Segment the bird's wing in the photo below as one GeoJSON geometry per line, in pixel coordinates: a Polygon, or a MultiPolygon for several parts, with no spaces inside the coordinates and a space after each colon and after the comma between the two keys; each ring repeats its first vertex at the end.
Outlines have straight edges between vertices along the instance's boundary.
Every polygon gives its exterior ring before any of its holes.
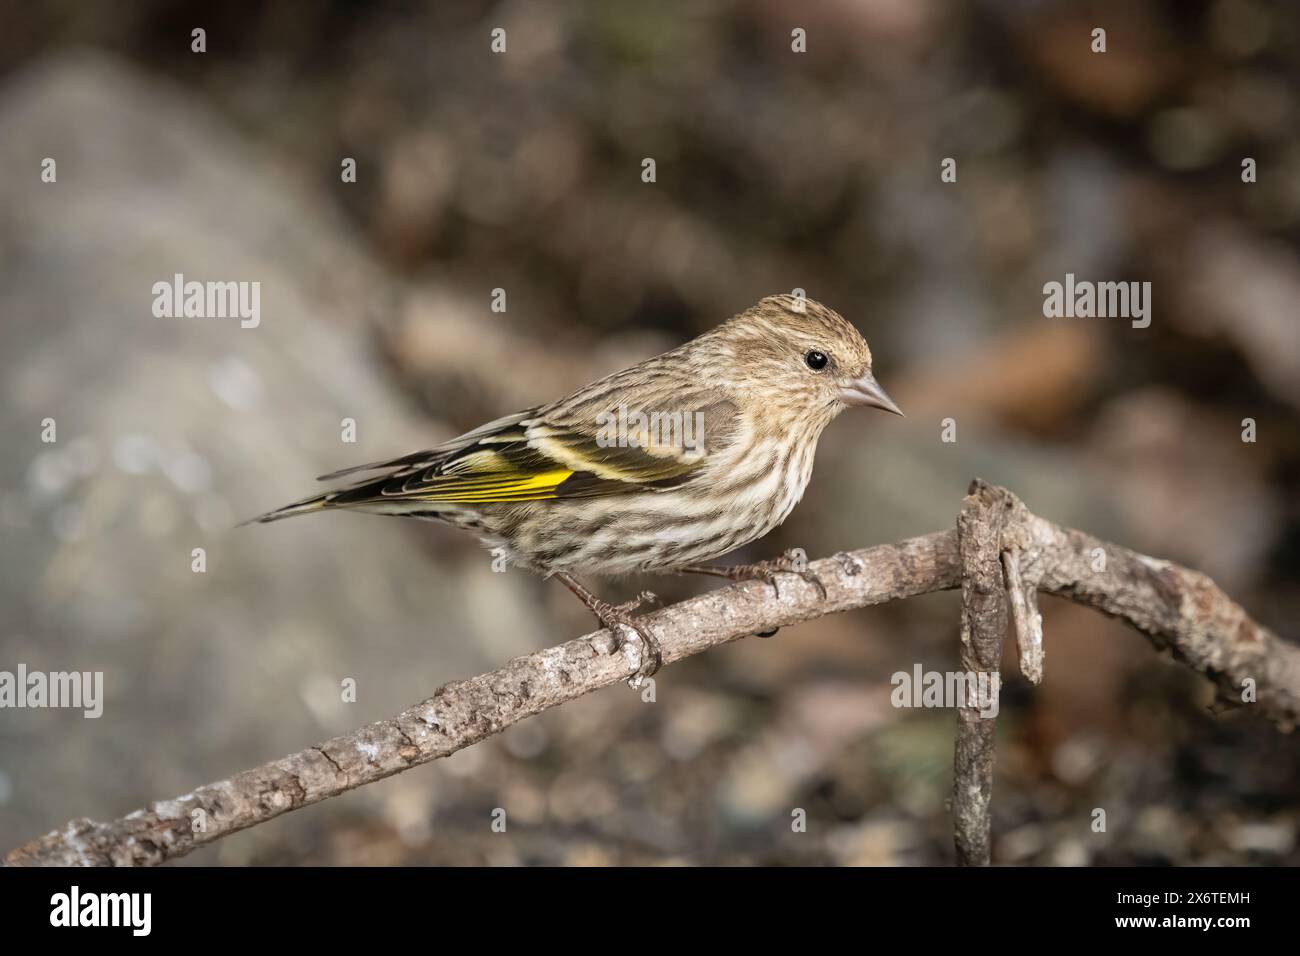
{"type": "Polygon", "coordinates": [[[537,413],[538,408],[534,407],[490,422],[435,447],[397,458],[347,467],[318,477],[318,481],[333,481],[343,477],[368,471],[389,471],[400,468],[434,465],[440,461],[474,444],[480,439],[504,431],[537,413]]]}
{"type": "Polygon", "coordinates": [[[733,438],[737,416],[737,406],[715,392],[702,391],[673,396],[670,409],[638,409],[644,417],[609,412],[607,419],[573,408],[564,414],[525,412],[493,422],[435,449],[355,470],[384,469],[387,473],[324,496],[326,506],[355,506],[379,502],[421,502],[471,505],[607,495],[676,486],[695,476],[710,454],[733,438]]]}

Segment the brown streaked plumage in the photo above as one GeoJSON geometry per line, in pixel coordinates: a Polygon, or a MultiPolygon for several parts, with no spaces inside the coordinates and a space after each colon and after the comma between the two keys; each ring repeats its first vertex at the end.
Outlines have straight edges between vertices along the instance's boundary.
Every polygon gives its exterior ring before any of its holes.
{"type": "MultiPolygon", "coordinates": [[[[502,547],[512,562],[537,573],[557,576],[586,602],[605,626],[628,625],[641,634],[657,657],[653,635],[628,615],[640,601],[613,608],[577,584],[572,575],[692,570],[762,536],[780,524],[799,501],[811,475],[816,444],[824,427],[849,405],[869,405],[902,414],[872,378],[870,349],[856,329],[831,309],[812,301],[783,295],[770,297],[682,346],[594,382],[557,401],[509,415],[429,450],[328,474],[322,480],[372,473],[347,485],[253,519],[265,522],[307,512],[341,508],[438,520],[478,533],[490,547],[502,547]]],[[[770,564],[751,570],[766,577],[788,566],[770,564]]]]}

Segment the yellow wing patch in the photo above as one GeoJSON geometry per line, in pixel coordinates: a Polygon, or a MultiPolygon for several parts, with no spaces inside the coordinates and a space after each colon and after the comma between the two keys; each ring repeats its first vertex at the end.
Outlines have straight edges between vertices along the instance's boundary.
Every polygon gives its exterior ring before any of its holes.
{"type": "Polygon", "coordinates": [[[526,475],[518,471],[470,478],[449,477],[444,485],[436,480],[434,484],[409,497],[413,500],[476,503],[539,500],[556,497],[556,489],[574,473],[568,469],[558,469],[526,475]]]}

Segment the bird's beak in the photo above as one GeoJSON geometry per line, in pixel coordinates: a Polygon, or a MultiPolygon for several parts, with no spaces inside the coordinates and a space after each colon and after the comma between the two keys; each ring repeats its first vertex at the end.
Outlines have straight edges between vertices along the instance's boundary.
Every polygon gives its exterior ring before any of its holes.
{"type": "Polygon", "coordinates": [[[841,389],[839,397],[844,404],[853,406],[875,407],[902,416],[904,414],[869,372],[867,372],[841,389]]]}

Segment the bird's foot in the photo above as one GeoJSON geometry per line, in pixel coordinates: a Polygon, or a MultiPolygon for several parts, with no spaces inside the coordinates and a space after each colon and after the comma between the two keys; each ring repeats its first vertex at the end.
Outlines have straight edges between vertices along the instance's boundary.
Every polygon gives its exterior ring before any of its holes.
{"type": "Polygon", "coordinates": [[[827,596],[825,585],[815,573],[810,570],[806,552],[801,548],[793,548],[786,551],[781,557],[744,565],[726,566],[690,566],[680,569],[688,572],[714,575],[735,581],[752,580],[762,580],[771,585],[776,596],[780,598],[779,574],[785,573],[797,575],[817,589],[823,601],[827,596]]]}
{"type": "Polygon", "coordinates": [[[659,670],[662,665],[662,653],[659,641],[646,625],[631,614],[643,604],[657,601],[657,596],[648,591],[642,591],[636,598],[618,605],[614,605],[599,598],[566,572],[556,572],[554,576],[579,598],[595,616],[602,627],[608,629],[614,642],[614,652],[623,646],[620,629],[625,627],[637,636],[641,651],[638,669],[628,682],[635,688],[659,670]]]}
{"type": "Polygon", "coordinates": [[[633,687],[638,686],[643,679],[654,675],[662,667],[662,651],[658,640],[648,626],[631,614],[642,604],[658,600],[652,592],[642,592],[637,598],[619,605],[597,600],[591,606],[591,610],[601,625],[609,630],[615,642],[614,651],[620,650],[624,643],[621,628],[626,628],[636,635],[640,648],[640,664],[633,678],[633,687]]]}

